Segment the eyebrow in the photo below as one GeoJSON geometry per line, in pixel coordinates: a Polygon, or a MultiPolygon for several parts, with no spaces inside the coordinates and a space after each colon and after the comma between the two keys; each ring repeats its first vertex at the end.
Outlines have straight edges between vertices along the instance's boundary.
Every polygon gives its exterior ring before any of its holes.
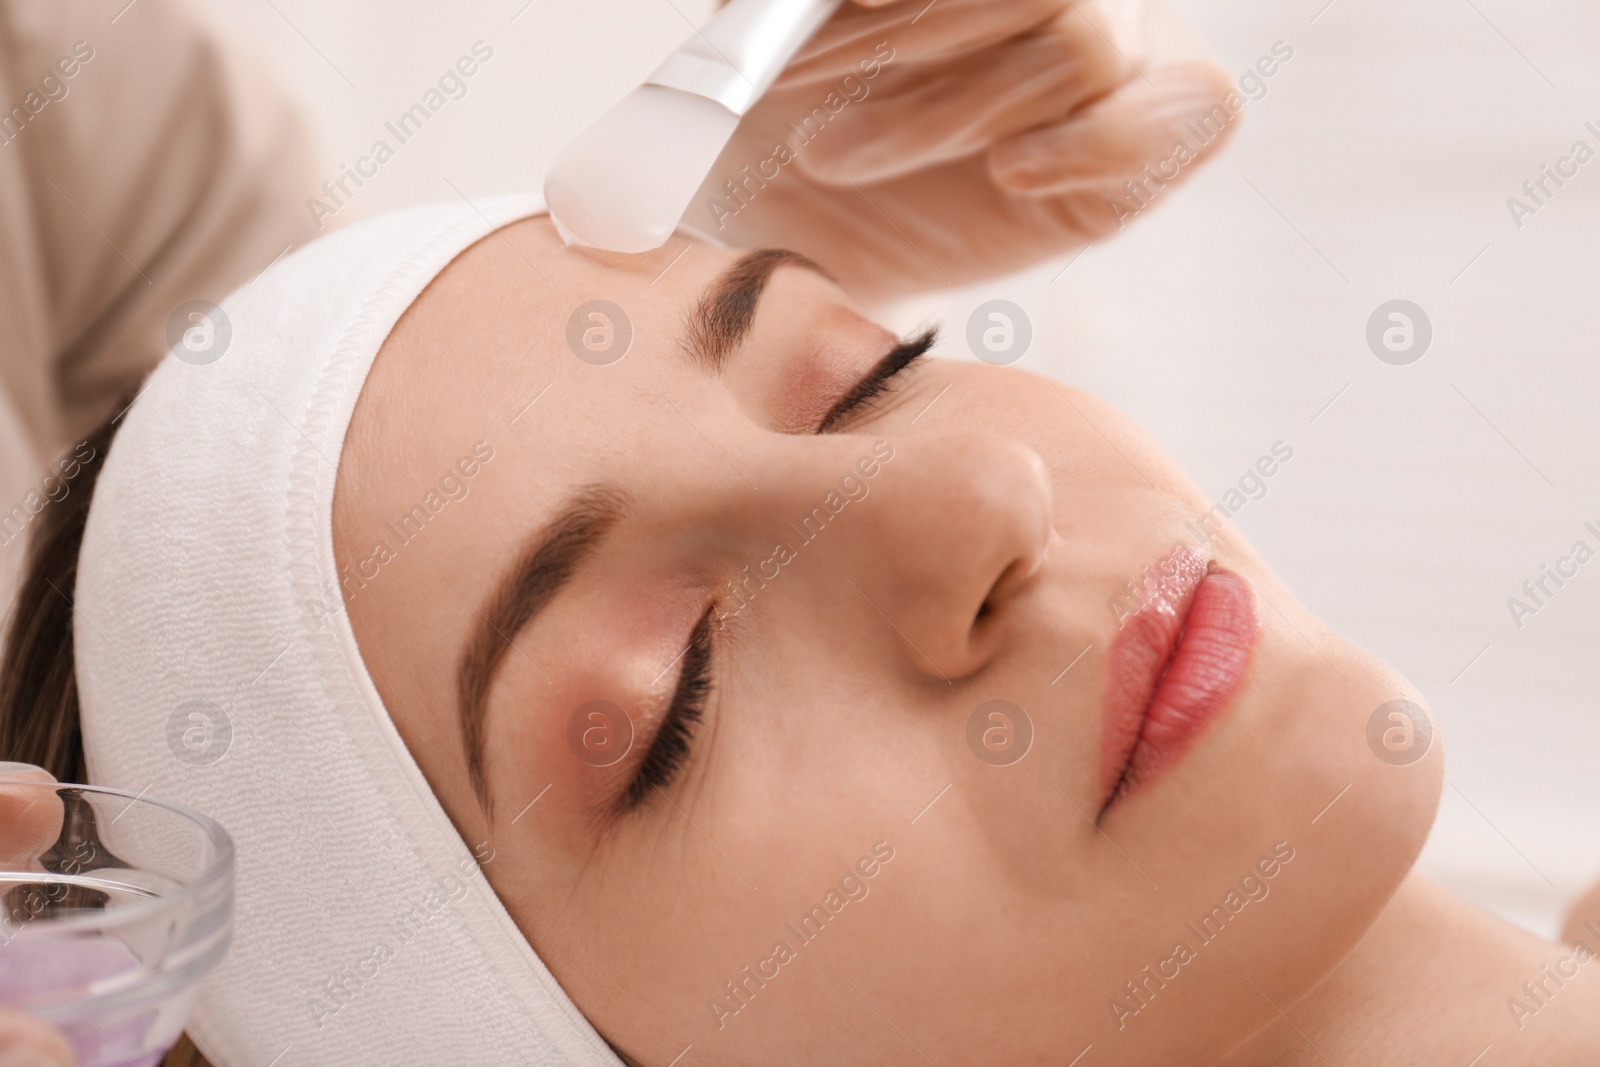
{"type": "Polygon", "coordinates": [[[597,484],[581,487],[569,496],[555,516],[528,539],[522,552],[495,584],[487,607],[481,611],[458,665],[457,678],[459,724],[467,757],[469,779],[482,811],[489,818],[492,800],[483,760],[485,726],[489,689],[516,636],[550,603],[578,569],[600,547],[628,506],[628,496],[614,484],[597,484]]]}
{"type": "MultiPolygon", "coordinates": [[[[462,654],[457,671],[458,714],[470,782],[481,809],[491,820],[492,798],[484,764],[485,729],[489,688],[516,638],[569,582],[579,566],[599,548],[627,507],[629,497],[615,484],[596,484],[580,488],[569,497],[557,514],[528,540],[514,564],[499,578],[462,654]]],[[[706,288],[688,322],[683,343],[692,361],[711,373],[720,373],[727,359],[752,328],[759,301],[774,273],[783,266],[796,266],[833,281],[827,271],[803,254],[783,249],[758,249],[741,256],[706,288]]]]}
{"type": "Polygon", "coordinates": [[[683,342],[691,359],[710,373],[720,373],[728,357],[749,332],[762,294],[775,271],[782,266],[800,267],[833,281],[826,270],[804,255],[786,249],[760,249],[744,255],[723,272],[705,291],[689,319],[683,342]]]}

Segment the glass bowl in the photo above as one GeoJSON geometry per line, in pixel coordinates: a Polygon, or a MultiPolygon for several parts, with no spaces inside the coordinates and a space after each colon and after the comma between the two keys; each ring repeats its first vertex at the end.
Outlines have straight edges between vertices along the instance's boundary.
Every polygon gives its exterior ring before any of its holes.
{"type": "Polygon", "coordinates": [[[201,979],[224,957],[232,935],[235,848],[227,832],[211,819],[179,805],[118,790],[77,784],[0,781],[0,1002],[53,1026],[67,1038],[82,1067],[153,1067],[177,1040],[185,1025],[201,979]]]}

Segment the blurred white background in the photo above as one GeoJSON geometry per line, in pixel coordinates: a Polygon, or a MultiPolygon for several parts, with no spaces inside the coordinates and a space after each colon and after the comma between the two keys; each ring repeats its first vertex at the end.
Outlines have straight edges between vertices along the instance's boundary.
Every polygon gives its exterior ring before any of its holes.
{"type": "MultiPolygon", "coordinates": [[[[1588,164],[1518,229],[1505,202],[1581,138],[1600,152],[1599,68],[1600,7],[1574,0],[1187,0],[1181,4],[1229,67],[1241,74],[1280,40],[1293,49],[1225,153],[1120,235],[1071,263],[940,300],[948,354],[959,354],[966,317],[979,302],[1001,295],[1024,306],[1037,330],[1024,364],[1085,386],[1132,413],[1217,499],[1278,439],[1295,455],[1235,520],[1313,611],[1405,672],[1428,698],[1447,740],[1448,783],[1423,868],[1467,897],[1540,933],[1554,934],[1564,904],[1600,873],[1599,561],[1588,565],[1519,630],[1506,602],[1580,538],[1599,548],[1583,521],[1600,522],[1600,371],[1593,249],[1600,232],[1600,158],[1588,164]],[[1380,363],[1364,340],[1368,315],[1395,297],[1415,301],[1433,322],[1432,348],[1410,367],[1380,363]]],[[[495,50],[462,99],[451,103],[360,191],[350,210],[368,214],[421,201],[536,187],[553,153],[635,83],[711,9],[710,0],[349,0],[203,0],[265,54],[321,123],[331,170],[355,160],[479,38],[495,50]]]]}

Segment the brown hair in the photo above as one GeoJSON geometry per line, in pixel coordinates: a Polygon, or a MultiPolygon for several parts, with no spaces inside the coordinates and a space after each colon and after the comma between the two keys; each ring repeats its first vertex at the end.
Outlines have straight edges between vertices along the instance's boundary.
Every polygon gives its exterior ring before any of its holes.
{"type": "MultiPolygon", "coordinates": [[[[83,782],[86,774],[75,672],[72,599],[81,544],[94,486],[121,414],[97,428],[75,451],[77,472],[66,479],[69,491],[47,503],[39,513],[29,545],[23,581],[12,609],[0,667],[0,760],[36,764],[64,782],[83,782]]],[[[162,1067],[211,1067],[185,1034],[161,1061],[162,1067]]]]}

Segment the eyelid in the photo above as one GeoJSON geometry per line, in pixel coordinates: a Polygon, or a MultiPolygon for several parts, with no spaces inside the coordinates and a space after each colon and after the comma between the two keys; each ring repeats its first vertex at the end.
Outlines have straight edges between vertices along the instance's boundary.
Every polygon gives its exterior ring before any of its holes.
{"type": "Polygon", "coordinates": [[[898,375],[917,363],[937,343],[939,330],[936,326],[899,342],[832,406],[820,421],[814,431],[818,435],[832,430],[849,415],[865,407],[884,392],[888,384],[898,375]]]}
{"type": "Polygon", "coordinates": [[[703,613],[689,636],[675,684],[659,723],[618,800],[621,811],[630,812],[641,807],[652,790],[669,786],[683,766],[692,756],[696,730],[702,720],[713,689],[713,682],[710,671],[713,654],[712,637],[716,607],[713,602],[703,613]]]}

